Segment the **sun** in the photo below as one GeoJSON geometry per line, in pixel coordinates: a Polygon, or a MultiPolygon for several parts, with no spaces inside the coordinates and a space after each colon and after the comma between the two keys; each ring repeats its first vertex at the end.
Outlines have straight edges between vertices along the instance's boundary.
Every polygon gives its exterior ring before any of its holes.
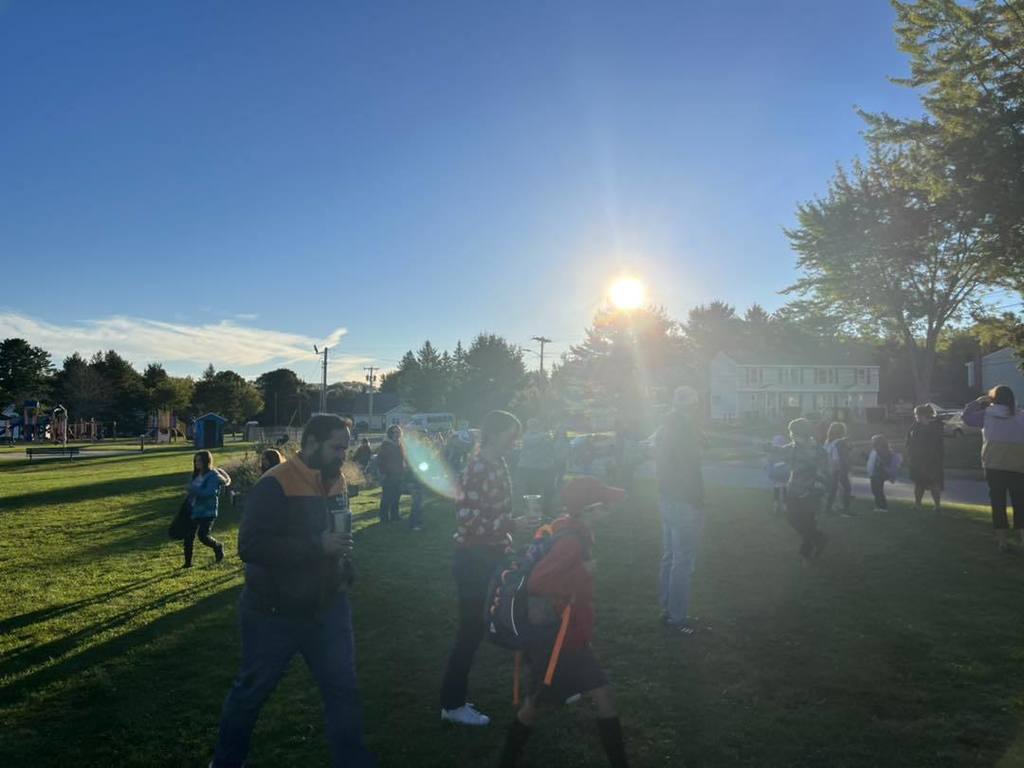
{"type": "Polygon", "coordinates": [[[609,297],[612,303],[617,309],[626,311],[640,309],[646,302],[646,289],[641,281],[632,277],[626,277],[616,280],[609,289],[609,297]]]}

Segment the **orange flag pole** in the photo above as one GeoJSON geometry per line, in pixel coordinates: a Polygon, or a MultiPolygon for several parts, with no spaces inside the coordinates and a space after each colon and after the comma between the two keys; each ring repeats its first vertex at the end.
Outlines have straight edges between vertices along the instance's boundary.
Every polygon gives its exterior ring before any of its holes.
{"type": "Polygon", "coordinates": [[[520,682],[522,655],[522,652],[516,652],[514,655],[514,668],[513,691],[513,705],[518,707],[520,703],[520,682]]]}
{"type": "Polygon", "coordinates": [[[563,611],[561,623],[549,661],[544,680],[544,684],[548,686],[551,685],[560,654],[566,637],[571,611],[571,604],[567,604],[563,611]]]}

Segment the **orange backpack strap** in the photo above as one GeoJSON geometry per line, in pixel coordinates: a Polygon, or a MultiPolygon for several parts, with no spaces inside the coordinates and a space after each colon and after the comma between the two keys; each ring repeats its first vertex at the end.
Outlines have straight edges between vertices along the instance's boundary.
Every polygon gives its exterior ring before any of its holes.
{"type": "Polygon", "coordinates": [[[520,703],[520,682],[522,655],[523,655],[521,651],[517,651],[514,655],[514,667],[513,690],[513,705],[518,707],[520,703]]]}
{"type": "Polygon", "coordinates": [[[561,624],[551,654],[544,679],[544,685],[551,686],[555,671],[566,636],[571,613],[571,603],[563,608],[561,624]]]}

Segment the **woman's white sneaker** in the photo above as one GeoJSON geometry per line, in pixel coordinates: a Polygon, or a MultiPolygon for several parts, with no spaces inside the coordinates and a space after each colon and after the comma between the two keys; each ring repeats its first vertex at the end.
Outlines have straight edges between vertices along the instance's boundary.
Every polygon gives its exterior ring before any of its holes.
{"type": "Polygon", "coordinates": [[[476,710],[472,705],[467,703],[456,709],[449,710],[445,709],[441,709],[441,718],[443,722],[449,722],[460,725],[473,726],[487,726],[490,722],[490,718],[476,710]]]}

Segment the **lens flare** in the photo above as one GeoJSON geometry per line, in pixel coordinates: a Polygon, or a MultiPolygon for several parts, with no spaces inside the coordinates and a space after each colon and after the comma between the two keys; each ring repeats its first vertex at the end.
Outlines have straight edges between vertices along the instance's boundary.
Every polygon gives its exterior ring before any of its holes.
{"type": "Polygon", "coordinates": [[[418,481],[435,493],[448,498],[455,499],[457,490],[456,478],[441,453],[440,449],[427,435],[415,432],[406,432],[402,439],[405,449],[408,463],[418,481]]]}

